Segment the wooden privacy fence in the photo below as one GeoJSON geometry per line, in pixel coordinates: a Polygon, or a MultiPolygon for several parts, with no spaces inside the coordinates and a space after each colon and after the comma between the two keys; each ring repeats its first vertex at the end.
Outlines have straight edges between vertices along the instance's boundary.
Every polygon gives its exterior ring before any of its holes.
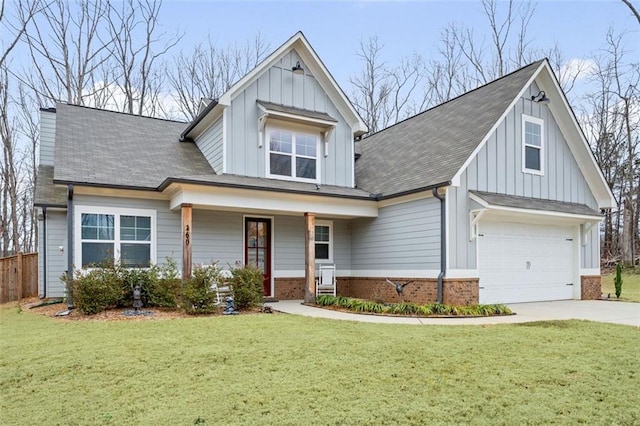
{"type": "Polygon", "coordinates": [[[38,296],[38,253],[32,253],[25,254],[20,253],[12,256],[0,258],[0,303],[18,300],[22,298],[38,296]]]}

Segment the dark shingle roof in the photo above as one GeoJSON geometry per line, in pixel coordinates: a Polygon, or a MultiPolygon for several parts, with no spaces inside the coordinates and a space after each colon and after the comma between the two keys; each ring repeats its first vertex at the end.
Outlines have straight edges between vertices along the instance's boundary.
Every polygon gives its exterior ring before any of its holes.
{"type": "Polygon", "coordinates": [[[210,175],[199,175],[183,176],[169,179],[162,185],[161,190],[166,186],[173,182],[180,182],[216,186],[266,190],[281,192],[290,192],[340,197],[371,199],[371,194],[365,191],[360,189],[327,185],[317,185],[313,183],[309,183],[272,179],[249,177],[229,174],[219,175],[210,175]]]}
{"type": "Polygon", "coordinates": [[[363,139],[359,145],[362,153],[356,164],[356,181],[359,188],[384,196],[402,193],[450,182],[451,180],[530,79],[543,61],[538,61],[474,90],[363,139]]]}
{"type": "Polygon", "coordinates": [[[532,210],[551,211],[571,214],[601,217],[599,212],[583,204],[563,202],[559,201],[542,199],[537,199],[526,197],[485,192],[473,190],[469,192],[479,197],[490,205],[497,206],[532,210]]]}
{"type": "Polygon", "coordinates": [[[38,176],[35,190],[34,205],[38,206],[61,207],[66,207],[67,201],[67,191],[66,187],[54,184],[53,181],[54,170],[53,166],[48,166],[40,165],[38,168],[38,176]]]}
{"type": "Polygon", "coordinates": [[[163,120],[59,103],[56,107],[56,133],[54,177],[55,181],[139,188],[157,188],[167,177],[189,174],[214,174],[213,170],[195,144],[187,142],[179,142],[180,133],[186,128],[186,123],[163,120]]]}

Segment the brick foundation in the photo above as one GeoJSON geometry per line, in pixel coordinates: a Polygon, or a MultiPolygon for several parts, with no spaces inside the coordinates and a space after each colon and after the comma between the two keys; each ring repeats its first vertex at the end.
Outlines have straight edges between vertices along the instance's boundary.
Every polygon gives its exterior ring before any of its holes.
{"type": "Polygon", "coordinates": [[[581,300],[596,300],[601,298],[601,276],[597,275],[595,276],[581,276],[581,300]]]}
{"type": "MultiPolygon", "coordinates": [[[[337,282],[337,295],[365,299],[388,303],[395,303],[403,301],[420,304],[435,303],[437,299],[437,279],[417,279],[392,277],[391,280],[401,282],[414,281],[404,288],[404,292],[402,297],[398,295],[394,287],[387,283],[384,278],[372,278],[338,277],[337,282]]],[[[445,278],[443,284],[443,303],[453,305],[468,305],[477,304],[479,300],[479,279],[475,278],[465,279],[451,279],[445,278]]],[[[280,300],[293,300],[304,299],[305,278],[275,278],[275,299],[280,300]]]]}

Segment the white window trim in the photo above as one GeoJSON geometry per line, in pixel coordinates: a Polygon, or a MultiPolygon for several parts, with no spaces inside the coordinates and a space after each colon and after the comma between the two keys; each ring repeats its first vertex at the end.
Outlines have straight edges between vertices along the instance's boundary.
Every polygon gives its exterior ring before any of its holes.
{"type": "Polygon", "coordinates": [[[74,207],[74,268],[87,270],[91,268],[82,268],[82,214],[103,214],[114,215],[114,261],[120,262],[120,252],[119,248],[122,241],[120,239],[120,216],[146,216],[151,218],[151,235],[150,260],[152,264],[157,264],[157,231],[156,233],[157,214],[156,210],[148,209],[141,209],[121,208],[97,206],[81,206],[74,207]]]}
{"type": "Polygon", "coordinates": [[[521,139],[522,141],[522,172],[525,173],[543,176],[545,163],[544,161],[545,147],[545,137],[544,120],[539,118],[523,114],[522,119],[521,139]],[[525,124],[527,121],[540,126],[540,147],[526,144],[525,128],[526,128],[525,124]],[[530,169],[526,168],[526,147],[529,146],[540,150],[540,170],[530,169]]]}
{"type": "MultiPolygon", "coordinates": [[[[333,221],[321,220],[315,220],[315,226],[325,226],[329,228],[328,259],[314,259],[317,264],[333,264],[333,250],[334,242],[333,225],[333,221]]],[[[314,229],[314,236],[315,234],[315,227],[314,229]]]]}
{"type": "Polygon", "coordinates": [[[266,177],[274,179],[312,183],[321,183],[321,148],[320,143],[322,138],[319,131],[293,125],[290,126],[286,125],[267,125],[265,129],[265,151],[266,155],[265,162],[266,177]],[[316,179],[310,179],[295,177],[295,157],[307,158],[311,157],[295,154],[295,135],[292,141],[292,151],[291,155],[292,161],[292,176],[286,176],[271,174],[270,167],[270,133],[272,130],[289,132],[293,134],[302,134],[315,137],[316,141],[316,179]]]}

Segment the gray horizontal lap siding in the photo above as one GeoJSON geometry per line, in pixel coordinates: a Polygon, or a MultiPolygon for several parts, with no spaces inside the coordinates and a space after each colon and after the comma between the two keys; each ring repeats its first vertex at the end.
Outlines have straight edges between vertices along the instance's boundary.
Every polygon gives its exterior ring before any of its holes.
{"type": "Polygon", "coordinates": [[[56,116],[55,112],[44,111],[40,111],[40,133],[39,156],[39,164],[42,165],[53,166],[54,164],[55,131],[56,120],[56,116]]]}
{"type": "Polygon", "coordinates": [[[46,293],[46,297],[64,297],[65,285],[60,278],[67,270],[67,254],[68,250],[67,237],[67,226],[66,211],[55,211],[49,210],[46,217],[47,223],[47,231],[46,238],[43,232],[43,222],[39,221],[39,254],[38,258],[39,278],[39,293],[43,295],[44,277],[44,258],[43,254],[46,250],[47,255],[46,266],[46,284],[47,288],[46,293]],[[46,249],[44,246],[46,240],[46,249]],[[62,252],[59,247],[63,248],[62,252]]]}
{"type": "MultiPolygon", "coordinates": [[[[277,216],[275,219],[275,269],[282,271],[294,271],[303,272],[305,267],[305,226],[304,217],[288,216],[277,216]]],[[[336,267],[337,275],[341,271],[345,271],[351,269],[351,251],[350,230],[349,221],[317,217],[316,221],[328,221],[332,222],[333,228],[333,263],[336,267]]]]}
{"type": "MultiPolygon", "coordinates": [[[[476,241],[469,241],[470,231],[469,215],[470,201],[468,197],[468,190],[474,190],[584,204],[597,210],[597,204],[553,116],[547,106],[530,101],[530,97],[536,95],[539,89],[534,83],[506,116],[461,176],[460,187],[449,187],[448,196],[450,223],[448,227],[450,244],[449,251],[449,269],[476,269],[476,241]],[[522,172],[522,114],[544,119],[544,176],[539,176],[522,172]]],[[[593,230],[592,237],[587,245],[581,248],[581,268],[597,268],[599,264],[599,240],[597,230],[593,230]]]]}
{"type": "Polygon", "coordinates": [[[358,271],[375,270],[439,270],[440,248],[440,206],[439,201],[433,198],[427,198],[386,207],[380,208],[378,217],[374,219],[355,219],[351,221],[351,254],[351,268],[358,271]]]}
{"type": "Polygon", "coordinates": [[[195,264],[208,264],[217,263],[221,268],[233,267],[237,261],[244,262],[244,256],[242,244],[243,238],[243,217],[241,213],[194,209],[192,220],[192,259],[195,264]]]}
{"type": "Polygon", "coordinates": [[[323,156],[322,147],[319,153],[321,184],[352,187],[353,174],[352,132],[350,127],[306,66],[293,50],[284,56],[278,63],[265,72],[242,92],[232,100],[227,112],[227,168],[226,173],[256,177],[265,177],[268,146],[265,140],[261,149],[258,144],[259,137],[258,122],[259,110],[255,100],[261,100],[326,113],[339,121],[330,137],[327,157],[323,156]],[[298,60],[306,71],[303,76],[294,75],[291,70],[298,60]]]}
{"type": "Polygon", "coordinates": [[[216,173],[222,173],[223,169],[223,120],[221,116],[213,125],[209,128],[196,140],[196,144],[216,173]]]}

